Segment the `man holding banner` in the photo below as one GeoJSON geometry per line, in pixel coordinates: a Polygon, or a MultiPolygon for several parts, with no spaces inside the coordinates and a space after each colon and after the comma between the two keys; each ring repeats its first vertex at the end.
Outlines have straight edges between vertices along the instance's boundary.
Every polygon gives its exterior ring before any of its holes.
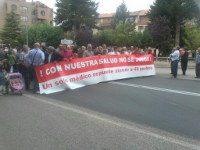
{"type": "Polygon", "coordinates": [[[63,57],[60,53],[56,51],[54,47],[50,46],[47,48],[47,54],[45,58],[45,64],[51,63],[52,62],[56,63],[64,59],[63,58],[63,57]]]}

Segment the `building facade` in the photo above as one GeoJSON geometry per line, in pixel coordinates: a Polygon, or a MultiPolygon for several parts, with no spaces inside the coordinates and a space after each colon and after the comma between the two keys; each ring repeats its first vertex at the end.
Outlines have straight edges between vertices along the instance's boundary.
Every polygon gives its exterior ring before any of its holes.
{"type": "MultiPolygon", "coordinates": [[[[145,29],[147,25],[148,27],[149,21],[149,20],[147,16],[148,10],[140,10],[142,11],[130,12],[129,16],[129,20],[134,22],[136,26],[136,31],[138,31],[143,32],[145,29]]],[[[111,27],[112,20],[114,15],[115,15],[115,13],[112,13],[108,14],[100,14],[97,19],[97,25],[98,27],[102,27],[104,28],[109,27],[107,28],[111,27]]]]}
{"type": "Polygon", "coordinates": [[[0,0],[0,29],[2,29],[4,25],[5,21],[6,14],[11,12],[12,11],[19,15],[20,19],[20,25],[22,26],[26,26],[40,22],[45,22],[53,25],[53,9],[52,9],[48,7],[44,4],[38,1],[34,2],[26,2],[26,0],[0,0]]]}

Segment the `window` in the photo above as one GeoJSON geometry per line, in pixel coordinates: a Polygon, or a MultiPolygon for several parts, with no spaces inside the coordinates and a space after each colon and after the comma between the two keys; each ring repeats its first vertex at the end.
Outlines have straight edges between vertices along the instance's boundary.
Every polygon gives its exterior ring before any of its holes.
{"type": "Polygon", "coordinates": [[[138,29],[139,31],[144,30],[144,26],[138,26],[138,29]]]}
{"type": "Polygon", "coordinates": [[[17,10],[17,6],[14,4],[12,4],[11,7],[12,11],[16,11],[17,10]]]}
{"type": "Polygon", "coordinates": [[[42,16],[45,16],[45,11],[42,10],[41,13],[42,16]]]}
{"type": "Polygon", "coordinates": [[[36,23],[36,19],[32,19],[32,23],[36,23]]]}
{"type": "Polygon", "coordinates": [[[27,13],[28,12],[28,8],[23,6],[21,8],[20,6],[20,11],[24,13],[27,13]]]}
{"type": "Polygon", "coordinates": [[[21,21],[26,22],[28,22],[28,17],[26,16],[22,16],[20,17],[21,21]]]}
{"type": "Polygon", "coordinates": [[[32,15],[36,15],[36,10],[32,10],[32,15]]]}

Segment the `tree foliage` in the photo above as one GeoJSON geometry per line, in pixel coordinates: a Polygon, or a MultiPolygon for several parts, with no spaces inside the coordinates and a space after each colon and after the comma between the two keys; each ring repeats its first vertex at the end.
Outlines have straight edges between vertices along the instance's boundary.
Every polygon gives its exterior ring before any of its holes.
{"type": "Polygon", "coordinates": [[[80,29],[77,34],[77,38],[76,41],[77,45],[87,45],[89,43],[93,44],[94,42],[93,32],[90,28],[86,27],[84,27],[80,29]]]}
{"type": "Polygon", "coordinates": [[[165,16],[169,21],[169,26],[171,30],[171,34],[174,40],[174,45],[180,45],[180,39],[181,25],[185,23],[185,21],[190,20],[196,18],[198,18],[200,14],[199,11],[199,9],[195,1],[193,0],[156,0],[154,4],[151,7],[149,15],[151,22],[153,22],[159,17],[163,17],[165,16]]]}
{"type": "Polygon", "coordinates": [[[125,23],[129,17],[129,13],[126,5],[124,1],[118,6],[118,7],[114,16],[113,17],[112,25],[114,29],[118,24],[125,24],[125,23]]]}
{"type": "Polygon", "coordinates": [[[46,43],[46,45],[50,45],[55,47],[59,45],[61,40],[62,38],[63,40],[63,30],[58,27],[54,27],[50,25],[46,24],[36,24],[31,26],[26,30],[25,28],[23,32],[24,34],[23,38],[25,44],[27,31],[28,29],[28,37],[29,45],[32,46],[35,42],[46,43]]]}
{"type": "Polygon", "coordinates": [[[153,45],[161,50],[159,51],[162,52],[164,54],[168,54],[169,50],[171,50],[171,46],[170,48],[171,42],[171,30],[169,26],[169,21],[164,15],[163,17],[159,17],[154,20],[150,26],[151,30],[151,37],[152,35],[153,45]]]}
{"type": "Polygon", "coordinates": [[[146,28],[144,32],[136,32],[135,29],[135,25],[127,22],[128,23],[122,24],[118,24],[115,28],[114,30],[108,29],[110,30],[105,30],[98,32],[96,36],[98,40],[99,44],[98,42],[99,45],[104,44],[110,45],[113,46],[130,46],[145,47],[152,46],[152,40],[150,34],[150,32],[148,28],[146,28]]]}
{"type": "Polygon", "coordinates": [[[186,26],[185,28],[186,38],[185,36],[184,41],[187,47],[192,50],[196,50],[199,46],[200,48],[200,28],[196,25],[192,27],[190,26],[186,26]]]}
{"type": "Polygon", "coordinates": [[[96,19],[98,15],[97,11],[98,5],[98,4],[91,0],[56,0],[56,3],[57,9],[55,21],[57,25],[61,25],[62,29],[65,31],[74,31],[75,33],[75,38],[78,31],[82,26],[86,26],[90,28],[95,28],[96,26],[96,19]]]}
{"type": "Polygon", "coordinates": [[[8,46],[9,45],[11,47],[15,47],[20,46],[22,42],[21,37],[21,30],[19,25],[20,23],[19,15],[15,14],[17,13],[12,12],[7,14],[5,19],[6,21],[3,29],[1,33],[2,42],[8,46]]]}

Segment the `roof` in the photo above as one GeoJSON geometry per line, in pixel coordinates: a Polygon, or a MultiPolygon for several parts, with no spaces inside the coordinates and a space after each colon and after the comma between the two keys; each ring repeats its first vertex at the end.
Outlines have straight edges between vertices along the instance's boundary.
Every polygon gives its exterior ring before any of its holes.
{"type": "MultiPolygon", "coordinates": [[[[141,11],[130,12],[130,15],[133,16],[143,16],[148,15],[146,14],[150,11],[148,10],[139,10],[141,11]]],[[[114,13],[104,13],[106,14],[101,14],[97,17],[100,18],[111,18],[116,14],[114,13]]]]}
{"type": "Polygon", "coordinates": [[[133,16],[143,16],[148,15],[146,14],[150,11],[148,10],[139,10],[141,11],[130,12],[130,15],[133,16]]]}
{"type": "Polygon", "coordinates": [[[138,23],[135,25],[142,26],[146,26],[150,23],[148,22],[141,22],[143,23],[138,23]]]}
{"type": "Polygon", "coordinates": [[[105,14],[101,14],[97,17],[100,18],[112,18],[113,17],[115,13],[107,13],[105,14]]]}

